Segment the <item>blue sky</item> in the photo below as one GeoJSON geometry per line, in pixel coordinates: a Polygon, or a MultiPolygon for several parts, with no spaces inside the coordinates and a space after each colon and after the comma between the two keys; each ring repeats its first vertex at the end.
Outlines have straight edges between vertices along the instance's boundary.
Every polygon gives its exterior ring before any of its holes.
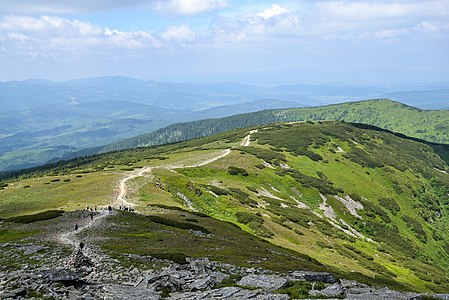
{"type": "Polygon", "coordinates": [[[148,80],[171,81],[237,81],[266,84],[302,82],[383,83],[422,81],[449,81],[449,0],[335,1],[331,0],[303,1],[166,0],[0,0],[0,80],[18,80],[30,78],[42,78],[56,80],[108,75],[129,76],[148,80]]]}

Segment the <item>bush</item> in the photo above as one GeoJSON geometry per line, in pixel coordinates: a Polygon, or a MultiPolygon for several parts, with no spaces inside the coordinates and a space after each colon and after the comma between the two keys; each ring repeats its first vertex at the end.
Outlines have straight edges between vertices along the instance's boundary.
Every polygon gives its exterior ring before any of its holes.
{"type": "Polygon", "coordinates": [[[157,259],[164,260],[169,260],[175,263],[182,264],[188,264],[187,260],[186,259],[188,256],[183,253],[178,252],[174,252],[170,253],[171,252],[167,253],[157,253],[149,254],[153,257],[157,259]]]}
{"type": "Polygon", "coordinates": [[[203,186],[212,192],[217,195],[228,195],[230,194],[228,190],[218,187],[211,185],[203,185],[203,186]]]}
{"type": "Polygon", "coordinates": [[[260,148],[248,147],[246,147],[241,149],[241,150],[253,155],[260,159],[264,160],[264,161],[273,163],[276,162],[281,161],[286,162],[287,160],[284,154],[279,152],[268,149],[260,148]]]}
{"type": "Polygon", "coordinates": [[[238,212],[235,214],[238,222],[243,224],[247,224],[251,222],[258,222],[262,224],[264,222],[262,218],[259,215],[251,213],[245,212],[238,212]]]}
{"type": "Polygon", "coordinates": [[[382,198],[380,199],[379,200],[379,204],[387,209],[394,215],[395,215],[400,211],[400,207],[396,201],[394,199],[390,198],[382,198]]]}
{"type": "Polygon", "coordinates": [[[245,169],[233,166],[229,166],[228,169],[229,174],[232,175],[237,175],[241,174],[243,176],[247,176],[249,175],[247,171],[245,169]]]}
{"type": "Polygon", "coordinates": [[[402,218],[407,224],[408,227],[414,232],[416,237],[425,244],[427,241],[427,235],[422,226],[419,222],[412,218],[408,216],[404,215],[402,218]]]}
{"type": "Polygon", "coordinates": [[[338,193],[342,193],[343,191],[342,189],[334,187],[332,182],[326,179],[318,178],[310,176],[309,176],[298,171],[293,169],[288,169],[290,170],[283,170],[284,173],[288,174],[301,183],[304,187],[308,187],[310,186],[316,188],[323,194],[337,195],[338,193]]]}
{"type": "Polygon", "coordinates": [[[40,221],[52,219],[62,216],[64,212],[63,210],[49,210],[47,211],[41,212],[36,214],[13,217],[6,219],[7,222],[20,223],[24,223],[26,224],[35,222],[40,221]]]}
{"type": "Polygon", "coordinates": [[[206,234],[209,234],[210,232],[209,230],[201,226],[195,224],[180,222],[173,220],[161,217],[159,216],[151,215],[145,217],[156,223],[185,230],[192,230],[199,231],[206,234]]]}
{"type": "Polygon", "coordinates": [[[375,204],[367,200],[360,198],[360,202],[362,203],[366,215],[372,218],[376,218],[376,215],[380,217],[385,223],[391,223],[391,219],[388,215],[382,208],[375,204]]]}

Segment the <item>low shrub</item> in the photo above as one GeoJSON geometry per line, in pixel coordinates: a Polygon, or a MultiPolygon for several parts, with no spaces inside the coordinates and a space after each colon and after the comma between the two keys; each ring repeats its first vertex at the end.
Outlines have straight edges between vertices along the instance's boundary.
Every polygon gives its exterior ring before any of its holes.
{"type": "Polygon", "coordinates": [[[63,210],[50,210],[42,212],[36,214],[19,216],[13,217],[6,219],[7,222],[20,223],[24,223],[26,224],[35,222],[40,221],[52,219],[62,216],[64,212],[63,210]]]}
{"type": "Polygon", "coordinates": [[[400,211],[400,207],[396,201],[394,199],[390,198],[382,198],[380,199],[379,200],[379,204],[390,211],[393,215],[395,215],[400,211]]]}
{"type": "Polygon", "coordinates": [[[150,215],[145,217],[156,223],[163,225],[185,230],[192,230],[199,231],[206,234],[209,234],[210,232],[209,230],[201,226],[195,224],[180,222],[162,217],[153,215],[150,215]]]}
{"type": "Polygon", "coordinates": [[[247,224],[251,222],[258,222],[263,223],[263,219],[258,215],[253,213],[245,212],[238,212],[235,214],[238,222],[243,224],[247,224]]]}
{"type": "Polygon", "coordinates": [[[238,167],[233,166],[229,166],[228,169],[229,174],[232,175],[239,175],[239,174],[243,176],[247,176],[249,175],[247,171],[245,169],[238,167]]]}
{"type": "Polygon", "coordinates": [[[169,260],[175,263],[182,264],[188,264],[187,260],[186,259],[188,256],[183,253],[179,252],[171,252],[166,253],[154,253],[149,255],[157,259],[164,260],[169,260]]]}

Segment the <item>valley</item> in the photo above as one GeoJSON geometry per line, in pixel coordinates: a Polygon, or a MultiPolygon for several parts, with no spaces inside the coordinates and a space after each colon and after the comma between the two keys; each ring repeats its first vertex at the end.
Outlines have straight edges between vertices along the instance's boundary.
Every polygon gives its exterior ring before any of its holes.
{"type": "MultiPolygon", "coordinates": [[[[414,132],[407,128],[402,128],[402,122],[394,120],[383,114],[386,104],[365,104],[358,107],[349,106],[344,102],[386,98],[424,109],[444,109],[448,101],[447,84],[418,84],[410,92],[411,86],[403,85],[385,87],[369,86],[299,84],[274,86],[256,86],[228,82],[218,83],[166,83],[111,76],[56,82],[41,80],[32,80],[0,82],[0,172],[28,168],[63,159],[140,145],[161,144],[190,139],[184,134],[175,138],[160,136],[161,132],[182,126],[179,122],[194,122],[200,120],[204,123],[216,122],[208,119],[231,117],[239,128],[266,123],[269,114],[272,122],[294,121],[327,119],[366,123],[436,142],[447,141],[445,122],[448,117],[440,111],[426,111],[421,114],[412,114],[420,124],[422,132],[414,132]],[[246,124],[233,115],[254,113],[246,124]],[[331,111],[334,107],[321,107],[337,103],[335,114],[331,111]],[[262,114],[258,111],[279,109],[283,111],[272,111],[262,114]],[[433,119],[434,115],[439,115],[441,119],[433,119]],[[309,108],[303,110],[295,110],[295,108],[309,108]]],[[[219,124],[223,122],[216,120],[219,131],[197,132],[193,124],[194,138],[233,129],[219,124]]],[[[407,112],[406,107],[394,109],[407,112]]]]}

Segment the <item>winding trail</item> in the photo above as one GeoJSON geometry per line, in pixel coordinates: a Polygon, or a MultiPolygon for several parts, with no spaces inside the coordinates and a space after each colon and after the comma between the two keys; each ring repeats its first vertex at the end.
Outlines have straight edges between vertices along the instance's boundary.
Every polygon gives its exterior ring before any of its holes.
{"type": "MultiPolygon", "coordinates": [[[[118,186],[119,192],[115,200],[126,206],[134,208],[135,204],[127,200],[128,189],[126,185],[128,181],[141,176],[145,173],[151,173],[153,169],[162,168],[168,170],[172,170],[180,168],[191,168],[203,166],[209,164],[226,156],[231,153],[231,149],[225,149],[219,154],[211,158],[192,165],[187,165],[179,163],[173,164],[156,166],[152,167],[147,166],[133,171],[127,176],[121,179],[118,186]]],[[[245,136],[240,145],[246,147],[250,145],[251,135],[259,131],[256,129],[249,132],[247,136],[245,136]]]]}
{"type": "Polygon", "coordinates": [[[151,168],[147,166],[147,167],[142,168],[134,171],[130,174],[119,181],[119,193],[117,197],[117,201],[118,201],[125,206],[129,206],[133,207],[135,205],[132,203],[127,201],[126,196],[128,192],[128,190],[126,186],[126,182],[130,180],[138,177],[143,176],[144,173],[151,172],[152,168],[151,168]]]}
{"type": "Polygon", "coordinates": [[[250,131],[248,135],[244,138],[240,145],[244,147],[248,147],[250,144],[251,139],[251,135],[258,132],[258,129],[250,131]]]}
{"type": "Polygon", "coordinates": [[[133,171],[127,176],[123,178],[119,181],[119,192],[116,200],[122,205],[134,208],[135,204],[127,200],[128,189],[126,185],[128,181],[138,177],[142,176],[146,173],[151,173],[153,169],[157,169],[158,168],[162,169],[171,170],[182,168],[191,168],[203,166],[213,162],[222,158],[230,154],[232,149],[226,149],[217,155],[211,158],[192,165],[187,165],[179,163],[166,165],[155,166],[151,167],[147,166],[133,171]]]}
{"type": "MultiPolygon", "coordinates": [[[[118,195],[114,200],[124,206],[133,207],[137,204],[128,201],[127,197],[129,190],[127,186],[127,182],[138,177],[142,176],[146,173],[151,173],[153,169],[160,168],[171,170],[182,168],[192,168],[206,165],[225,157],[231,153],[231,149],[226,149],[212,157],[194,164],[188,165],[180,163],[179,162],[166,165],[152,166],[154,167],[147,166],[133,171],[118,181],[118,195]]],[[[94,215],[93,220],[87,217],[86,216],[85,220],[81,219],[77,230],[64,231],[56,235],[56,240],[62,244],[71,246],[76,249],[79,245],[80,241],[77,237],[79,233],[89,228],[96,226],[106,217],[111,213],[107,210],[101,210],[98,214],[94,215]]],[[[242,146],[249,146],[251,137],[252,134],[258,131],[253,129],[243,140],[241,143],[242,146]]]]}
{"type": "Polygon", "coordinates": [[[56,238],[59,242],[63,244],[72,246],[72,247],[76,248],[79,246],[80,240],[76,237],[80,232],[96,225],[101,222],[102,219],[109,215],[109,212],[106,210],[100,210],[99,214],[95,215],[94,216],[93,220],[90,220],[87,216],[85,219],[84,224],[81,224],[78,228],[78,230],[74,230],[65,232],[63,232],[57,235],[56,238]]]}

